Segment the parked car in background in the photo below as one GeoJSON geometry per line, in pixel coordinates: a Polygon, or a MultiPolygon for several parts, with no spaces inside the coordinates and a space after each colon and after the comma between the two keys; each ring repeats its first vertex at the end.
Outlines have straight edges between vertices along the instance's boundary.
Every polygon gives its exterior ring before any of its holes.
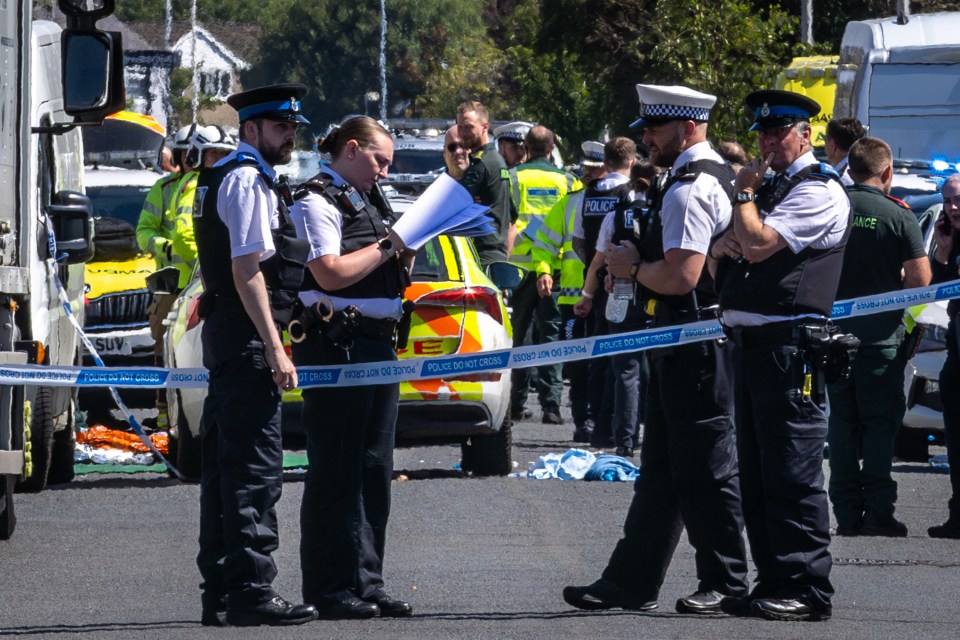
{"type": "MultiPolygon", "coordinates": [[[[146,277],[156,270],[154,258],[140,251],[136,242],[136,227],[147,193],[162,174],[151,168],[156,161],[165,130],[150,117],[122,112],[108,118],[104,129],[85,131],[85,190],[94,208],[95,256],[86,264],[85,331],[107,366],[154,366],[153,347],[147,312],[153,297],[146,284],[146,277]]],[[[85,388],[80,391],[79,406],[87,412],[88,424],[110,422],[114,403],[107,388],[85,388]]],[[[132,408],[154,407],[155,389],[121,389],[121,398],[132,408]]],[[[84,353],[83,362],[89,366],[94,364],[91,354],[84,353]]]]}
{"type": "MultiPolygon", "coordinates": [[[[430,241],[417,256],[412,272],[412,283],[404,295],[415,304],[407,347],[399,351],[399,359],[469,353],[509,348],[512,344],[512,330],[501,292],[480,268],[472,243],[464,238],[441,236],[430,241]]],[[[397,445],[431,443],[459,443],[463,451],[463,468],[479,475],[505,475],[512,470],[512,444],[509,405],[510,376],[508,370],[400,383],[397,445]]],[[[195,277],[171,309],[165,348],[166,367],[202,368],[200,343],[201,321],[196,314],[202,283],[195,277]]],[[[176,465],[189,479],[199,476],[199,427],[205,389],[178,389],[168,394],[172,450],[176,449],[176,465]]],[[[298,432],[300,390],[284,393],[283,433],[298,432]]],[[[413,200],[388,191],[395,210],[402,211],[413,200]]]]}

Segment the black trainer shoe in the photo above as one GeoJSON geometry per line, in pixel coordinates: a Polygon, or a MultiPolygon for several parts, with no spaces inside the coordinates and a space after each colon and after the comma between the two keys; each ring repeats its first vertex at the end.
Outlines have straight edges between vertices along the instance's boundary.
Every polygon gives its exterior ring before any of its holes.
{"type": "Polygon", "coordinates": [[[697,591],[691,595],[678,599],[676,605],[676,611],[680,613],[709,614],[715,614],[722,613],[721,603],[725,596],[717,591],[697,591]]]}
{"type": "Polygon", "coordinates": [[[573,436],[573,441],[577,443],[589,443],[592,435],[592,429],[585,426],[575,428],[573,436]]]}
{"type": "Polygon", "coordinates": [[[638,611],[649,611],[658,608],[657,601],[647,601],[631,593],[624,590],[608,580],[601,579],[590,585],[584,586],[568,586],[564,588],[563,595],[564,601],[576,608],[586,610],[601,610],[617,608],[638,611]]]}
{"type": "Polygon", "coordinates": [[[898,537],[907,537],[908,533],[907,526],[891,515],[886,517],[879,517],[869,511],[864,517],[858,530],[858,535],[867,536],[898,537]]]}
{"type": "Polygon", "coordinates": [[[224,627],[229,626],[226,619],[226,610],[221,610],[206,609],[202,611],[201,622],[201,626],[224,627]]]}
{"type": "Polygon", "coordinates": [[[564,420],[560,414],[558,409],[545,409],[542,413],[542,424],[551,424],[560,425],[564,424],[564,420]]]}
{"type": "Polygon", "coordinates": [[[795,598],[761,598],[754,600],[751,606],[751,611],[759,617],[770,620],[785,621],[819,621],[831,619],[831,607],[828,606],[824,609],[812,607],[805,599],[795,598]]]}
{"type": "Polygon", "coordinates": [[[936,525],[928,528],[928,535],[932,538],[960,539],[960,520],[955,520],[951,518],[940,525],[936,525]]]}
{"type": "Polygon", "coordinates": [[[226,623],[231,626],[278,626],[303,624],[317,619],[318,615],[317,610],[314,606],[306,604],[293,604],[276,595],[270,600],[254,607],[244,608],[228,608],[226,615],[226,623]]]}
{"type": "Polygon", "coordinates": [[[627,447],[618,446],[615,450],[615,455],[626,458],[631,458],[634,456],[634,452],[633,448],[627,447]]]}

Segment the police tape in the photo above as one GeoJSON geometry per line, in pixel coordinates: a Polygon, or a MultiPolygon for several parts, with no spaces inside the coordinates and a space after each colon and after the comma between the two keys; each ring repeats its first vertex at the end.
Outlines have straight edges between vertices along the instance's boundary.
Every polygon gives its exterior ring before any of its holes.
{"type": "MultiPolygon", "coordinates": [[[[394,361],[327,366],[298,366],[299,387],[304,389],[340,386],[358,386],[428,379],[456,380],[458,377],[607,356],[718,339],[724,336],[722,325],[714,319],[681,325],[475,353],[411,358],[394,361]]],[[[208,372],[201,368],[168,369],[152,367],[129,368],[111,367],[65,367],[38,365],[7,365],[0,367],[0,385],[22,385],[201,389],[208,385],[208,372]]],[[[888,312],[960,297],[960,279],[937,285],[880,294],[835,302],[832,311],[832,320],[888,312]]]]}

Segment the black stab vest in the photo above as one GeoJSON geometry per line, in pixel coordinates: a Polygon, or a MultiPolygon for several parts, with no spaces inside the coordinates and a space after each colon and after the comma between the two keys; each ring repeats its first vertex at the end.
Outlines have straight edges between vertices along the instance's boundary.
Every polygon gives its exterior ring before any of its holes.
{"type": "MultiPolygon", "coordinates": [[[[332,176],[322,172],[304,183],[295,195],[298,200],[311,191],[323,197],[341,212],[343,220],[341,231],[341,255],[346,255],[375,243],[389,235],[390,228],[396,220],[396,216],[379,187],[375,185],[368,198],[362,200],[363,207],[358,210],[351,203],[351,199],[346,196],[353,189],[347,185],[334,186],[332,176]]],[[[345,298],[396,298],[401,296],[405,288],[401,265],[398,260],[390,259],[356,283],[335,291],[326,291],[318,284],[309,271],[304,279],[303,289],[320,291],[345,298]]]]}
{"type": "MultiPolygon", "coordinates": [[[[679,182],[693,183],[702,172],[715,177],[729,199],[733,198],[733,184],[736,174],[728,164],[708,159],[701,159],[688,162],[671,175],[667,173],[661,174],[647,192],[647,214],[641,219],[637,219],[635,233],[642,262],[656,262],[664,259],[662,212],[664,198],[669,189],[679,182]]],[[[663,325],[697,320],[701,309],[714,305],[718,301],[714,283],[705,263],[696,287],[690,293],[678,296],[664,295],[645,288],[641,291],[641,299],[644,304],[650,299],[657,299],[656,325],[663,325]]]]}
{"type": "Polygon", "coordinates": [[[227,173],[244,164],[257,167],[260,176],[278,197],[279,226],[271,232],[275,250],[274,255],[259,264],[267,287],[274,321],[286,324],[298,310],[299,302],[297,295],[302,283],[309,246],[305,240],[298,239],[283,196],[275,183],[253,155],[239,152],[234,159],[222,165],[201,170],[198,179],[193,219],[199,262],[204,281],[205,295],[240,301],[233,277],[229,230],[218,214],[218,190],[227,173]]]}
{"type": "Polygon", "coordinates": [[[621,223],[632,205],[631,188],[628,182],[616,186],[606,190],[597,189],[598,180],[594,180],[586,188],[581,212],[586,254],[584,262],[586,272],[596,252],[596,246],[603,220],[609,212],[616,211],[621,223]]]}
{"type": "MultiPolygon", "coordinates": [[[[721,308],[777,316],[790,316],[808,314],[830,316],[841,273],[844,249],[852,227],[849,220],[841,241],[836,246],[826,249],[815,249],[807,247],[796,254],[787,246],[760,262],[756,263],[728,258],[721,260],[717,272],[717,279],[721,308]]],[[[816,180],[822,182],[833,180],[842,185],[839,176],[830,165],[816,164],[804,168],[792,177],[775,185],[773,180],[763,184],[757,194],[757,205],[761,212],[770,212],[803,180],[816,180]]]]}

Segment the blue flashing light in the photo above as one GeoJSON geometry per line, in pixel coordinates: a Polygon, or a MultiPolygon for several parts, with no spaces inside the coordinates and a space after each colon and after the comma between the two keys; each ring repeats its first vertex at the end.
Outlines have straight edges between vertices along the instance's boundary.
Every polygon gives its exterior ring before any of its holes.
{"type": "Polygon", "coordinates": [[[935,171],[940,172],[944,172],[950,168],[950,164],[943,160],[937,159],[932,161],[931,166],[935,171]]]}

